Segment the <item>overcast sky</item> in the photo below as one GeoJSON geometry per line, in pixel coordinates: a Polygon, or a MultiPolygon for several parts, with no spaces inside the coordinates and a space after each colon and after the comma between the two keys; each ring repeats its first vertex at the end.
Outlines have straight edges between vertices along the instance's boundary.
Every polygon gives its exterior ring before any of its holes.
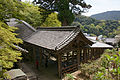
{"type": "MultiPolygon", "coordinates": [[[[82,14],[88,16],[99,13],[113,10],[119,11],[118,10],[120,11],[120,0],[86,0],[84,1],[88,4],[91,4],[92,6],[92,7],[89,11],[89,12],[82,14]]],[[[32,0],[21,0],[24,1],[34,1],[32,0]]]]}

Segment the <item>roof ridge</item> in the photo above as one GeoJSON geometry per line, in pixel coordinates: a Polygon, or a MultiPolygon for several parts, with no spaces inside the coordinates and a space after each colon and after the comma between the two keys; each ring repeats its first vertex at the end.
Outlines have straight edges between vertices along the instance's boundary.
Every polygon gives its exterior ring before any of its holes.
{"type": "Polygon", "coordinates": [[[63,46],[65,42],[66,44],[67,40],[68,42],[70,38],[71,40],[71,36],[72,37],[78,32],[80,32],[80,28],[78,27],[76,27],[64,40],[57,44],[56,48],[55,46],[55,50],[56,50],[62,46],[62,44],[63,46]]]}
{"type": "Polygon", "coordinates": [[[43,30],[49,31],[47,30],[54,31],[55,29],[55,31],[59,30],[57,31],[61,30],[59,31],[63,30],[66,31],[70,31],[76,28],[76,26],[63,26],[61,27],[39,27],[36,29],[43,30]]]}

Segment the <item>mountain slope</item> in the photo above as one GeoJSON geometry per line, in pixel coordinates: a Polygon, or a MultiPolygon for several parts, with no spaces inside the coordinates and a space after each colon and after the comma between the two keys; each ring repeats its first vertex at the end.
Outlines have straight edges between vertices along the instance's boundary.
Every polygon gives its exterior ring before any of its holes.
{"type": "Polygon", "coordinates": [[[120,20],[120,11],[108,11],[106,12],[105,12],[97,14],[91,16],[89,16],[98,20],[120,20]]]}
{"type": "Polygon", "coordinates": [[[78,15],[78,17],[77,15],[73,23],[72,22],[72,26],[76,26],[80,25],[81,29],[84,33],[87,33],[91,35],[96,35],[97,36],[102,35],[106,37],[114,37],[117,33],[117,31],[120,31],[120,21],[114,20],[96,20],[96,19],[84,16],[82,16],[78,15]]]}

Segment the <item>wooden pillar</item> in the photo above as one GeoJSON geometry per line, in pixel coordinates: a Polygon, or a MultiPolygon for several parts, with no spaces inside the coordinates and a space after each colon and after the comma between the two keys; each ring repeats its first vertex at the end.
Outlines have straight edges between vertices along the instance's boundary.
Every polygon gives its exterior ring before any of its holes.
{"type": "Polygon", "coordinates": [[[80,64],[82,61],[82,49],[80,47],[80,64]]]}
{"type": "Polygon", "coordinates": [[[90,49],[86,48],[86,61],[88,61],[89,57],[89,51],[88,50],[90,49]]]}
{"type": "Polygon", "coordinates": [[[87,57],[89,61],[90,57],[90,50],[89,52],[90,48],[88,48],[87,52],[88,56],[87,54],[88,57],[87,57]]]}
{"type": "Polygon", "coordinates": [[[92,48],[91,47],[89,53],[90,51],[90,59],[92,59],[92,54],[93,56],[92,52],[92,48]]]}
{"type": "Polygon", "coordinates": [[[62,77],[62,73],[61,62],[61,54],[60,53],[58,54],[57,55],[58,59],[57,57],[58,61],[57,59],[58,63],[58,74],[60,79],[62,77]]]}
{"type": "Polygon", "coordinates": [[[82,62],[86,62],[86,55],[87,57],[86,52],[86,48],[84,48],[83,50],[83,54],[84,60],[83,58],[84,61],[82,62]]]}
{"type": "Polygon", "coordinates": [[[67,65],[68,65],[69,53],[68,52],[66,53],[67,57],[67,65]]]}
{"type": "Polygon", "coordinates": [[[39,48],[40,58],[40,66],[42,63],[42,48],[39,48]]]}
{"type": "Polygon", "coordinates": [[[74,51],[72,51],[72,57],[71,55],[72,59],[72,63],[74,64],[74,51]]]}
{"type": "Polygon", "coordinates": [[[91,58],[95,59],[95,48],[93,48],[93,57],[91,58]]]}
{"type": "Polygon", "coordinates": [[[35,64],[36,62],[36,54],[35,47],[36,46],[32,45],[33,49],[33,57],[35,67],[37,65],[35,64]]]}
{"type": "Polygon", "coordinates": [[[80,47],[77,52],[77,61],[79,67],[80,64],[80,47]]]}
{"type": "Polygon", "coordinates": [[[99,47],[99,59],[101,55],[101,49],[99,47]]]}
{"type": "Polygon", "coordinates": [[[91,48],[91,59],[93,59],[93,48],[91,48]]]}

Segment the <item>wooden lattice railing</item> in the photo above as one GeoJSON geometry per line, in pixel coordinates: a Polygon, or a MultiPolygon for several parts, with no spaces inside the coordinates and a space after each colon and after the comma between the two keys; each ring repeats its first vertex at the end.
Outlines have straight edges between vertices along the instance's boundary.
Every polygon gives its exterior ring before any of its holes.
{"type": "Polygon", "coordinates": [[[69,66],[68,67],[62,68],[62,75],[69,73],[71,73],[78,70],[78,64],[74,64],[69,66]]]}

